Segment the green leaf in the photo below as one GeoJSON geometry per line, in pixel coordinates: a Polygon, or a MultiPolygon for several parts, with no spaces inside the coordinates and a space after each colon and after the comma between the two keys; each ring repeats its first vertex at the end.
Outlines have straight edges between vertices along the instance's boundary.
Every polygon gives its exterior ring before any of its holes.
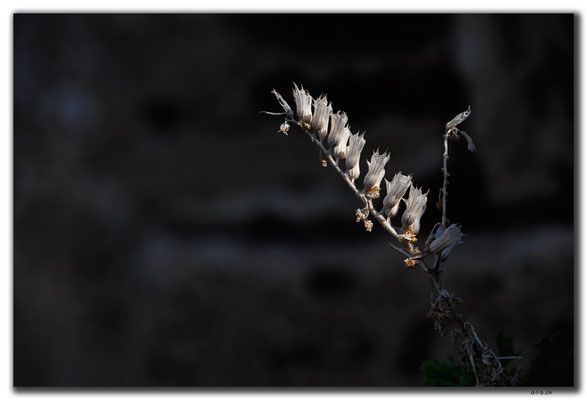
{"type": "Polygon", "coordinates": [[[457,364],[453,358],[449,356],[447,362],[443,362],[435,359],[423,361],[421,368],[425,377],[425,385],[428,386],[444,387],[465,386],[473,386],[476,384],[474,374],[457,364]]]}

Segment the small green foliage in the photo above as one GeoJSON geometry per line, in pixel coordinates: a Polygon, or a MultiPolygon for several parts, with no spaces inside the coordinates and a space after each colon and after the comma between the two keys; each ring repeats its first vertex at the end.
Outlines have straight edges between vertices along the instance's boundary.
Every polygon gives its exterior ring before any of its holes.
{"type": "Polygon", "coordinates": [[[469,371],[464,367],[455,362],[453,357],[449,356],[446,362],[439,361],[434,359],[424,361],[421,368],[425,377],[425,385],[428,386],[444,387],[465,386],[475,386],[475,377],[473,373],[469,371]]]}

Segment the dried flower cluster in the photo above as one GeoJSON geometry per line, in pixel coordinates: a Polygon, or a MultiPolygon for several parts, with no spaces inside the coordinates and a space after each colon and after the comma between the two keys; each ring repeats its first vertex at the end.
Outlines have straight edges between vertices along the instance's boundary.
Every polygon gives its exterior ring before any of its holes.
{"type": "MultiPolygon", "coordinates": [[[[357,220],[363,222],[366,230],[370,232],[374,224],[369,218],[370,214],[378,220],[383,219],[394,236],[401,241],[414,244],[420,228],[420,221],[426,208],[427,194],[413,185],[412,176],[398,172],[389,183],[386,178],[386,195],[383,200],[382,208],[376,212],[372,201],[381,197],[381,183],[385,177],[385,168],[390,159],[389,152],[380,153],[379,149],[375,150],[366,162],[368,171],[364,174],[362,189],[358,189],[354,183],[361,177],[361,154],[366,143],[364,132],[352,133],[348,121],[348,115],[343,111],[334,112],[332,105],[324,94],[315,99],[305,89],[294,84],[293,94],[296,110],[297,120],[293,119],[294,111],[279,93],[273,91],[286,116],[286,120],[281,126],[279,132],[287,134],[291,122],[296,123],[317,143],[325,155],[331,158],[333,165],[340,170],[359,195],[365,207],[357,212],[357,220]],[[399,214],[399,209],[403,199],[406,207],[401,218],[401,227],[392,227],[389,221],[399,214]],[[408,193],[407,199],[403,197],[408,193]]],[[[405,263],[411,267],[417,265],[422,255],[414,246],[408,246],[409,259],[405,263]]]]}
{"type": "Polygon", "coordinates": [[[448,179],[448,141],[464,138],[470,151],[477,151],[470,136],[457,127],[471,115],[470,107],[445,125],[444,144],[443,185],[439,194],[439,205],[442,210],[442,220],[431,230],[422,252],[415,244],[420,228],[420,222],[427,206],[427,194],[413,184],[413,176],[397,172],[389,182],[385,177],[385,168],[390,159],[390,154],[386,151],[382,153],[377,148],[366,162],[367,166],[361,190],[355,185],[361,174],[361,154],[366,143],[365,133],[351,133],[347,114],[340,110],[335,113],[325,94],[314,99],[307,90],[294,84],[293,95],[296,107],[297,120],[294,116],[294,111],[279,93],[272,91],[284,111],[279,113],[264,112],[273,115],[285,115],[285,119],[278,132],[287,135],[291,123],[299,126],[320,149],[323,166],[331,165],[339,174],[364,205],[355,211],[356,221],[364,224],[364,229],[370,232],[374,225],[370,218],[376,221],[399,242],[399,246],[389,244],[407,258],[403,261],[410,269],[419,266],[428,274],[436,294],[432,296],[431,307],[428,317],[433,320],[435,329],[442,335],[450,328],[452,339],[459,342],[463,361],[475,374],[478,385],[511,385],[516,384],[519,372],[513,377],[506,374],[500,360],[491,350],[487,344],[479,339],[472,325],[464,320],[456,309],[462,300],[444,289],[444,270],[441,266],[447,259],[453,248],[462,242],[463,234],[459,225],[449,224],[446,212],[448,179]],[[380,207],[373,202],[381,197],[381,183],[385,179],[385,196],[380,207]],[[401,226],[393,226],[392,221],[399,216],[402,203],[406,206],[401,216],[401,226]],[[480,381],[476,365],[483,365],[480,381]],[[428,266],[426,258],[433,258],[433,264],[428,266]]]}

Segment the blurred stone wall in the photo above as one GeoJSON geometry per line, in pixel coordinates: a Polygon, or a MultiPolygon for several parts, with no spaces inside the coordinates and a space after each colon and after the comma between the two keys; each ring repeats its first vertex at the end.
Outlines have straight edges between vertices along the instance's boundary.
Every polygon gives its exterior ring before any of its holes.
{"type": "MultiPolygon", "coordinates": [[[[203,15],[16,15],[14,19],[14,383],[18,386],[317,386],[423,386],[422,361],[456,353],[448,338],[440,338],[427,318],[430,285],[421,270],[407,270],[379,227],[367,234],[353,221],[358,202],[331,168],[321,168],[317,150],[294,128],[287,138],[275,134],[282,120],[258,112],[280,109],[270,91],[274,87],[290,101],[292,82],[301,83],[315,96],[327,92],[336,109],[346,110],[353,130],[367,130],[365,155],[378,148],[391,150],[388,177],[397,171],[414,174],[414,181],[430,191],[428,209],[423,219],[424,236],[440,217],[434,205],[441,183],[443,125],[470,104],[473,112],[463,128],[476,140],[478,154],[467,153],[465,143],[451,143],[449,217],[468,235],[447,264],[447,286],[464,299],[462,310],[491,344],[497,331],[505,328],[530,365],[539,341],[554,332],[567,332],[560,352],[573,352],[574,282],[574,17],[570,15],[424,15],[363,14],[203,15]]],[[[555,377],[542,384],[570,384],[555,377]]]]}

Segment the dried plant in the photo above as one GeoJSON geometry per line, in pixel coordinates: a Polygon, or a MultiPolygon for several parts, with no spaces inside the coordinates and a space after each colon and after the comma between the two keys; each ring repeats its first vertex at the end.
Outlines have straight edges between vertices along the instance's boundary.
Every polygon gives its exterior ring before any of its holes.
{"type": "Polygon", "coordinates": [[[420,221],[426,209],[428,193],[415,186],[412,175],[407,175],[397,172],[390,182],[385,179],[386,194],[380,207],[373,202],[381,197],[381,183],[385,176],[385,167],[391,158],[389,152],[374,151],[367,163],[368,169],[364,176],[362,189],[356,185],[361,174],[360,165],[361,154],[366,142],[363,134],[351,133],[346,113],[342,111],[333,112],[332,104],[328,102],[326,94],[314,100],[307,90],[294,84],[293,95],[296,107],[297,120],[292,109],[278,92],[272,90],[284,112],[262,112],[271,115],[284,115],[285,119],[278,132],[287,136],[291,123],[301,128],[319,149],[323,167],[330,165],[343,179],[362,204],[355,212],[357,222],[362,222],[366,231],[371,231],[375,221],[394,238],[395,243],[390,243],[391,247],[406,257],[404,261],[408,268],[420,267],[432,282],[431,307],[427,316],[433,320],[435,330],[443,336],[448,333],[459,346],[461,354],[460,362],[473,372],[478,386],[496,386],[517,385],[523,364],[522,358],[516,356],[498,357],[486,342],[480,339],[473,325],[466,321],[458,309],[461,300],[445,288],[446,271],[441,265],[447,260],[452,249],[462,242],[463,235],[459,224],[450,224],[447,216],[449,140],[466,139],[469,151],[477,151],[472,138],[458,127],[471,115],[470,107],[446,124],[443,139],[443,185],[440,190],[438,206],[442,211],[441,221],[432,228],[422,249],[417,246],[417,236],[420,230],[420,221]],[[501,359],[518,359],[518,366],[513,374],[507,373],[501,363],[501,359]],[[401,216],[401,226],[391,224],[397,219],[402,199],[406,208],[401,216]]]}

